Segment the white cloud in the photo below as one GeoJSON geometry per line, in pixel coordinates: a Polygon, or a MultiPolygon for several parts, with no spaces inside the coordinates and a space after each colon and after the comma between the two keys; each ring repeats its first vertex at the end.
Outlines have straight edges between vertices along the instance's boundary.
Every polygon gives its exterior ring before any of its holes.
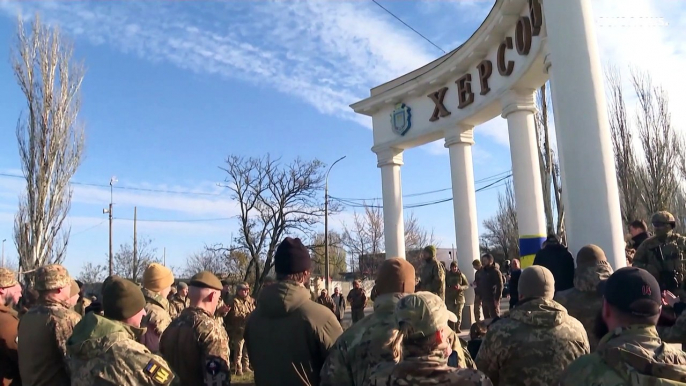
{"type": "Polygon", "coordinates": [[[354,114],[347,105],[368,95],[370,88],[414,69],[432,60],[436,55],[427,53],[422,43],[406,29],[400,28],[386,15],[369,5],[357,2],[299,1],[295,2],[229,2],[211,3],[137,2],[1,2],[0,9],[13,18],[19,10],[26,16],[40,10],[45,20],[57,23],[70,34],[97,44],[107,43],[123,51],[153,61],[161,60],[198,73],[208,73],[241,80],[272,88],[308,103],[322,113],[354,121],[368,127],[368,119],[354,114]]]}

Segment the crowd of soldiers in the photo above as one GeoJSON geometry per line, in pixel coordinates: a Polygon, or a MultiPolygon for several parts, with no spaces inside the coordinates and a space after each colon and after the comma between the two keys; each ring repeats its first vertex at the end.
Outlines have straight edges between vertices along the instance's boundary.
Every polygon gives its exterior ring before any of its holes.
{"type": "Polygon", "coordinates": [[[676,223],[672,215],[662,211],[651,218],[655,235],[644,238],[633,254],[633,265],[613,272],[602,249],[591,244],[578,251],[570,289],[556,286],[558,271],[535,263],[517,274],[516,301],[509,311],[499,314],[505,278],[489,253],[474,262],[476,280],[471,284],[454,263],[446,270],[437,259],[433,246],[422,250],[423,263],[417,276],[414,266],[402,258],[390,258],[381,263],[372,293],[373,313],[364,316],[367,297],[358,281],[345,299],[337,288],[332,297],[324,290],[317,297],[309,289],[311,262],[309,251],[299,239],[285,238],[278,247],[273,261],[277,279],[265,283],[256,302],[249,294],[250,287],[242,282],[231,295],[228,284],[207,271],[196,274],[188,283],[175,283],[172,271],[156,262],[146,268],[141,286],[115,275],[103,282],[99,308],[87,303],[82,288],[60,264],[41,267],[34,274],[35,304],[28,304],[14,272],[0,268],[0,377],[5,385],[230,385],[232,375],[254,371],[255,385],[468,385],[686,385],[686,352],[667,343],[686,343],[686,293],[684,286],[686,238],[674,232],[676,223]],[[472,325],[469,342],[458,338],[467,290],[471,287],[482,304],[485,318],[472,325]],[[354,323],[344,331],[340,322],[349,303],[354,323]]]}

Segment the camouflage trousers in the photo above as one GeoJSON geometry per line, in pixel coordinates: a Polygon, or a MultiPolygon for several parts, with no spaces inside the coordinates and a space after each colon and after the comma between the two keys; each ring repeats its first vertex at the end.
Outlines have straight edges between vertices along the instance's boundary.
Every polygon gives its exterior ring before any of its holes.
{"type": "Polygon", "coordinates": [[[457,323],[449,322],[449,326],[456,332],[459,334],[461,331],[462,314],[464,306],[464,303],[458,303],[456,304],[448,304],[447,306],[448,310],[454,313],[457,317],[457,323]]]}
{"type": "Polygon", "coordinates": [[[488,319],[495,318],[500,316],[500,299],[483,299],[484,318],[488,319]]]}
{"type": "Polygon", "coordinates": [[[473,309],[474,317],[474,321],[477,322],[481,320],[481,316],[482,300],[480,296],[479,295],[475,295],[473,309]]]}
{"type": "Polygon", "coordinates": [[[249,359],[244,339],[242,334],[238,335],[234,334],[230,336],[230,351],[233,356],[232,360],[232,364],[236,372],[244,370],[249,370],[249,359]]]}
{"type": "Polygon", "coordinates": [[[353,324],[360,320],[364,318],[364,309],[362,308],[360,309],[352,309],[351,312],[352,322],[353,324]]]}

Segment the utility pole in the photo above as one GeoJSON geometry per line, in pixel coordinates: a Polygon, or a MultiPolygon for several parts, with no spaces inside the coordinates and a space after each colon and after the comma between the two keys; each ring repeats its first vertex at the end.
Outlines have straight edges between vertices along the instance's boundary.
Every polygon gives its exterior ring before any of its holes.
{"type": "Polygon", "coordinates": [[[5,267],[5,245],[6,239],[3,239],[2,242],[2,267],[5,267]]]}
{"type": "Polygon", "coordinates": [[[166,247],[163,247],[163,265],[166,266],[166,247]]]}
{"type": "Polygon", "coordinates": [[[325,230],[324,234],[325,252],[325,287],[328,293],[330,293],[330,275],[329,258],[328,249],[329,245],[328,236],[328,178],[330,172],[333,166],[340,161],[347,157],[343,156],[331,164],[326,174],[325,181],[325,230]]]}
{"type": "Polygon", "coordinates": [[[116,177],[113,176],[111,179],[109,184],[111,189],[111,198],[108,209],[103,209],[103,214],[109,214],[109,276],[113,276],[113,186],[117,181],[116,177]]]}
{"type": "Polygon", "coordinates": [[[134,218],[133,241],[133,249],[132,272],[132,278],[134,282],[137,282],[137,226],[137,207],[134,207],[134,218]]]}

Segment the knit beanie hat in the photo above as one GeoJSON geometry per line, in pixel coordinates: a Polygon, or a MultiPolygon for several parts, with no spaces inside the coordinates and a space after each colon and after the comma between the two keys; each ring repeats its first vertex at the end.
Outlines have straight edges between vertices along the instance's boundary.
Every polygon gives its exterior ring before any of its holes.
{"type": "Polygon", "coordinates": [[[603,261],[607,261],[604,251],[599,247],[595,245],[591,244],[581,248],[577,255],[577,266],[588,266],[603,261]]]}
{"type": "Polygon", "coordinates": [[[122,321],[127,319],[135,315],[145,307],[146,302],[141,290],[137,285],[130,281],[117,276],[113,276],[103,285],[102,294],[102,305],[105,317],[113,320],[122,321]]]}
{"type": "Polygon", "coordinates": [[[299,238],[294,238],[286,237],[279,245],[275,254],[274,261],[274,265],[276,273],[281,274],[295,274],[310,270],[311,266],[311,258],[308,250],[303,244],[299,238]]]}
{"type": "Polygon", "coordinates": [[[174,281],[174,277],[172,272],[169,268],[157,263],[151,263],[146,269],[143,275],[143,287],[151,291],[158,293],[162,292],[165,288],[171,287],[174,281]]]}
{"type": "Polygon", "coordinates": [[[401,258],[392,258],[386,260],[380,265],[375,283],[377,295],[393,293],[401,293],[410,294],[415,292],[415,270],[413,265],[401,258]]]}
{"type": "Polygon", "coordinates": [[[423,252],[433,258],[434,257],[436,256],[436,250],[435,246],[431,245],[429,245],[423,249],[423,252]]]}
{"type": "Polygon", "coordinates": [[[554,278],[550,270],[542,266],[534,265],[523,270],[521,274],[518,286],[519,295],[524,298],[541,298],[551,300],[553,299],[555,290],[554,283],[554,278]]]}

